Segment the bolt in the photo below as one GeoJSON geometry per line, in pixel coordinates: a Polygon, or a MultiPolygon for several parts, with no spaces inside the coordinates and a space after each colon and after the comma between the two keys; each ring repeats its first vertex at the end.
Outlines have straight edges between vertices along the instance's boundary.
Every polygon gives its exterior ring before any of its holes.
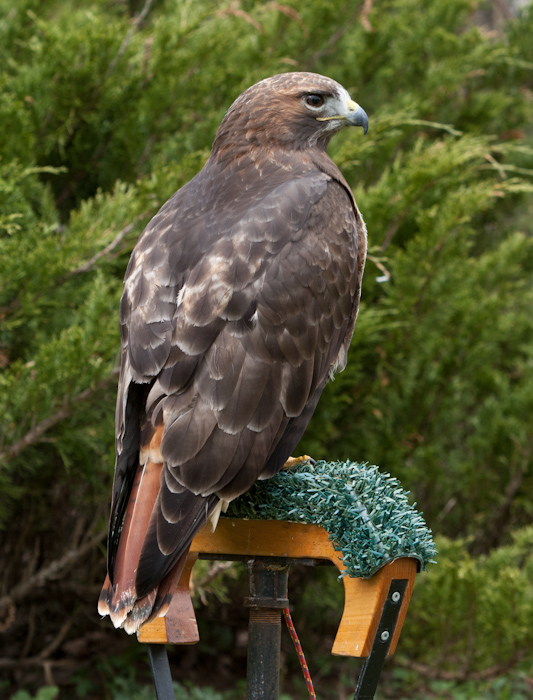
{"type": "Polygon", "coordinates": [[[401,598],[401,594],[397,591],[395,593],[394,591],[391,597],[393,602],[397,603],[400,599],[401,598]]]}
{"type": "Polygon", "coordinates": [[[389,639],[390,633],[389,635],[389,631],[386,630],[382,632],[381,636],[381,640],[384,642],[385,642],[389,639]]]}

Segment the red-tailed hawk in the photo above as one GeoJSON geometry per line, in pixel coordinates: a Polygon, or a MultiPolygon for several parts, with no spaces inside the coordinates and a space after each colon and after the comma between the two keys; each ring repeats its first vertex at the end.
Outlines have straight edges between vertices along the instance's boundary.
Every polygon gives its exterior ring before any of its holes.
{"type": "Polygon", "coordinates": [[[100,598],[98,611],[131,634],[149,617],[166,612],[194,534],[209,518],[216,523],[221,508],[260,479],[271,477],[281,469],[302,436],[329,377],[344,368],[358,310],[366,248],[366,229],[347,183],[325,150],[332,135],[346,125],[368,127],[368,117],[339,83],[321,75],[295,72],[270,77],[249,88],[230,107],[217,132],[210,157],[202,170],[161,208],[142,233],[127,268],[120,310],[122,361],[116,412],[116,462],[108,545],[108,574],[100,598]]]}

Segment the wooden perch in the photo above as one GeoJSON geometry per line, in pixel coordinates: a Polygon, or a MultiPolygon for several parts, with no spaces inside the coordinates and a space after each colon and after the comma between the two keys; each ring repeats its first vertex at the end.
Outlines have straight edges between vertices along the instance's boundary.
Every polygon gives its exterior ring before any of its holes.
{"type": "MultiPolygon", "coordinates": [[[[214,534],[205,528],[197,534],[192,543],[188,560],[171,605],[165,617],[156,619],[142,626],[138,633],[138,641],[145,643],[193,644],[199,641],[198,629],[189,591],[190,578],[194,564],[200,554],[215,555],[219,559],[239,557],[278,557],[290,559],[316,559],[329,560],[342,572],[344,568],[341,554],[334,549],[326,530],[318,526],[280,521],[264,521],[221,518],[214,534]]],[[[372,645],[392,579],[407,580],[407,588],[401,604],[401,608],[389,651],[389,656],[394,653],[408,606],[417,570],[417,560],[405,557],[387,564],[369,579],[343,577],[345,596],[344,609],[332,650],[335,655],[362,657],[368,656],[372,645]]]]}

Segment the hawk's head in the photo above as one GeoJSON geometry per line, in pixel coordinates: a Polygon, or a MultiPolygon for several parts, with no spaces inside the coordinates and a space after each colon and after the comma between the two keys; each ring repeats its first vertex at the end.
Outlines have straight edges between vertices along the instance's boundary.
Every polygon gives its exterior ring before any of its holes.
{"type": "Polygon", "coordinates": [[[346,125],[361,126],[366,134],[368,127],[368,117],[362,108],[352,100],[345,88],[334,80],[318,74],[302,72],[291,72],[270,77],[254,85],[241,94],[229,109],[220,126],[215,139],[214,148],[229,145],[233,147],[274,146],[295,149],[304,149],[318,145],[325,148],[332,135],[346,125]]]}

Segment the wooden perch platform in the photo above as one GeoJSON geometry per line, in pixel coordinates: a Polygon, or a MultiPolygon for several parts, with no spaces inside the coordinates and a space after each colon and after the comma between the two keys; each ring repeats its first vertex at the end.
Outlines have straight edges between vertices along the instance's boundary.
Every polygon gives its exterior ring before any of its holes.
{"type": "MultiPolygon", "coordinates": [[[[334,549],[326,530],[316,525],[293,523],[284,521],[248,520],[221,518],[214,534],[205,528],[197,534],[192,543],[188,560],[170,607],[165,617],[156,619],[142,626],[138,633],[138,641],[149,644],[194,644],[200,640],[189,588],[192,569],[199,555],[207,555],[219,559],[253,559],[257,557],[271,557],[292,560],[329,560],[342,572],[344,568],[341,554],[334,549]]],[[[396,647],[408,606],[418,565],[417,559],[404,557],[388,563],[369,579],[343,577],[345,597],[343,614],[332,649],[334,655],[364,657],[369,656],[392,580],[406,581],[406,590],[401,599],[401,606],[388,653],[392,656],[396,647]]]]}

